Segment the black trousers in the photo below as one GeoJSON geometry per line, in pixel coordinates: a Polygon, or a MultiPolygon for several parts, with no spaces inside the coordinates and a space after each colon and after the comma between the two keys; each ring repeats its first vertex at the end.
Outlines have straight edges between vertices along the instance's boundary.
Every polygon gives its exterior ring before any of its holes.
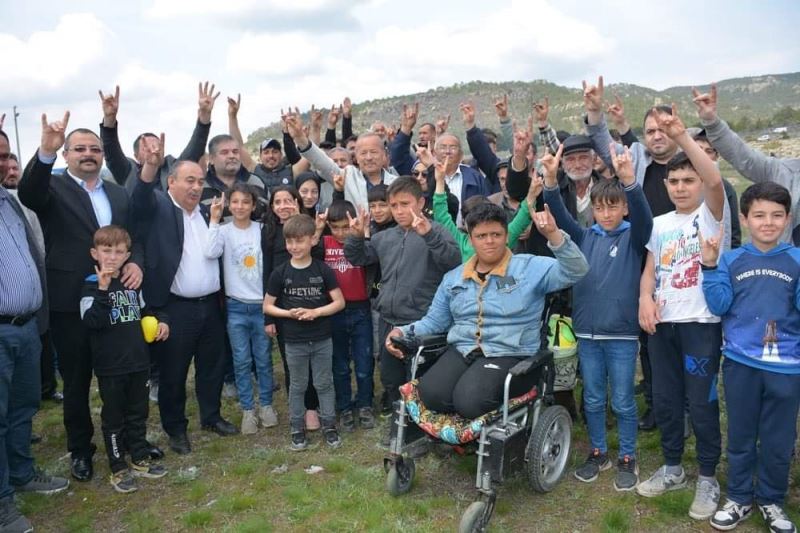
{"type": "MultiPolygon", "coordinates": [[[[313,377],[310,367],[309,368],[308,386],[307,386],[304,399],[305,408],[308,410],[318,410],[320,405],[316,389],[314,388],[313,377]]],[[[285,387],[288,397],[290,384],[290,373],[286,357],[285,344],[285,340],[282,334],[280,326],[277,326],[278,335],[277,336],[278,345],[284,371],[285,387]]]]}
{"type": "Polygon", "coordinates": [[[380,354],[379,359],[381,384],[388,397],[390,404],[400,399],[399,387],[409,380],[410,365],[406,365],[405,361],[396,357],[387,351],[385,343],[386,338],[391,330],[395,327],[381,318],[379,328],[379,338],[380,354]]]}
{"type": "Polygon", "coordinates": [[[642,382],[644,391],[643,394],[647,407],[652,409],[653,401],[652,366],[648,349],[648,342],[649,336],[646,332],[642,331],[639,338],[640,344],[640,349],[639,353],[643,377],[642,382]]]}
{"type": "MultiPolygon", "coordinates": [[[[495,357],[487,358],[477,351],[464,356],[451,346],[447,350],[419,380],[418,390],[422,403],[431,410],[442,413],[457,413],[468,419],[473,419],[500,407],[503,402],[504,384],[508,371],[521,360],[516,357],[495,357]]],[[[539,376],[537,370],[525,375],[512,378],[510,386],[510,398],[524,394],[537,383],[539,376]]]]}
{"type": "Polygon", "coordinates": [[[101,414],[101,425],[107,454],[112,474],[128,468],[124,453],[129,452],[133,461],[140,461],[149,457],[146,435],[146,426],[149,410],[149,401],[147,383],[150,371],[146,370],[140,372],[111,376],[98,376],[99,391],[103,404],[101,414]]]}
{"type": "Polygon", "coordinates": [[[88,331],[84,326],[78,311],[74,312],[50,312],[50,321],[53,344],[58,354],[61,373],[63,380],[63,417],[67,440],[67,447],[74,457],[90,457],[93,453],[92,439],[94,431],[89,405],[89,394],[92,377],[92,367],[88,331]]]}
{"type": "Polygon", "coordinates": [[[170,319],[170,335],[159,351],[159,395],[158,399],[162,425],[166,433],[172,436],[186,433],[188,424],[185,413],[187,373],[193,358],[195,363],[195,391],[199,407],[201,424],[206,426],[220,420],[220,400],[224,370],[224,326],[218,297],[214,294],[199,300],[170,299],[165,309],[170,319]]]}
{"type": "Polygon", "coordinates": [[[40,336],[42,346],[41,355],[41,391],[42,399],[50,399],[57,390],[57,383],[55,369],[55,361],[54,352],[52,344],[50,329],[40,336]]]}

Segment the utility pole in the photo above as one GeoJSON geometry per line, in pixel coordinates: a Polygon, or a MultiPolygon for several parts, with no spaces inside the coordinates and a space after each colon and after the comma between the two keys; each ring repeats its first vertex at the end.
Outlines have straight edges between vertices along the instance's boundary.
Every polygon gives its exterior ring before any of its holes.
{"type": "Polygon", "coordinates": [[[22,160],[20,143],[19,139],[18,124],[18,118],[20,114],[17,110],[17,106],[13,106],[14,124],[15,130],[15,134],[17,153],[18,160],[21,162],[22,160]]]}

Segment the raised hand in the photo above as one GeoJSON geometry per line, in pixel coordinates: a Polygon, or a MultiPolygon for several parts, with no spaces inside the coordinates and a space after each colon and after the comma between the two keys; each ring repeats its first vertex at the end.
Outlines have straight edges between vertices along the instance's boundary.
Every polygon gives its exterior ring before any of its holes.
{"type": "Polygon", "coordinates": [[[340,116],[342,111],[341,106],[337,107],[334,103],[331,108],[328,114],[328,129],[335,130],[340,116]]]}
{"type": "Polygon", "coordinates": [[[343,192],[345,187],[345,175],[343,172],[339,172],[332,175],[334,189],[339,192],[343,192]]]}
{"type": "Polygon", "coordinates": [[[471,130],[475,125],[475,105],[471,102],[464,102],[459,105],[459,108],[462,114],[462,119],[464,124],[465,130],[471,130]]]}
{"type": "Polygon", "coordinates": [[[720,229],[717,236],[704,239],[699,229],[698,230],[698,238],[701,249],[701,263],[708,267],[716,267],[720,253],[720,245],[724,238],[724,224],[720,223],[720,229]]]}
{"type": "Polygon", "coordinates": [[[672,105],[672,114],[663,113],[654,108],[651,115],[656,122],[657,127],[673,140],[686,132],[686,129],[678,114],[676,106],[673,102],[672,105]]]}
{"type": "Polygon", "coordinates": [[[551,213],[547,204],[544,204],[544,211],[532,213],[533,222],[540,234],[542,234],[552,246],[559,246],[563,241],[563,237],[551,213]]]}
{"type": "Polygon", "coordinates": [[[422,236],[426,235],[431,229],[431,224],[430,220],[422,214],[418,214],[412,211],[412,228],[418,235],[422,236]]]}
{"type": "Polygon", "coordinates": [[[545,97],[543,101],[535,102],[533,106],[533,115],[536,121],[539,128],[544,128],[548,125],[549,107],[549,98],[545,97]]]}
{"type": "Polygon", "coordinates": [[[213,198],[210,207],[210,221],[213,223],[217,223],[221,220],[225,204],[225,194],[226,193],[222,192],[221,196],[213,198]]]}
{"type": "Polygon", "coordinates": [[[96,273],[98,286],[99,290],[106,290],[109,288],[111,279],[116,270],[112,269],[104,268],[102,269],[96,265],[94,268],[96,273]]]}
{"type": "Polygon", "coordinates": [[[630,126],[625,115],[625,110],[624,105],[619,95],[615,93],[615,101],[613,104],[607,103],[606,111],[611,121],[619,132],[624,133],[630,129],[630,126]]]}
{"type": "Polygon", "coordinates": [[[540,160],[542,171],[544,178],[544,184],[549,188],[557,186],[557,176],[560,162],[563,151],[563,144],[561,144],[558,149],[555,155],[550,154],[548,151],[540,160]]]}
{"type": "Polygon", "coordinates": [[[447,166],[450,164],[450,156],[449,153],[442,161],[434,160],[435,193],[445,193],[446,191],[445,183],[446,171],[447,166]]]}
{"type": "Polygon", "coordinates": [[[495,110],[498,117],[502,122],[508,119],[509,112],[508,103],[508,95],[504,94],[502,98],[499,99],[494,102],[495,110]]]}
{"type": "Polygon", "coordinates": [[[415,102],[413,106],[405,104],[403,106],[401,117],[401,124],[400,128],[403,133],[410,136],[418,119],[419,111],[419,102],[415,102]]]}
{"type": "Polygon", "coordinates": [[[342,109],[343,117],[346,118],[351,118],[352,114],[352,103],[349,97],[345,97],[342,104],[342,109]]]}
{"type": "Polygon", "coordinates": [[[597,85],[587,85],[586,80],[582,81],[583,91],[584,105],[587,112],[600,112],[602,109],[604,94],[604,86],[603,77],[599,76],[597,85]]]}
{"type": "Polygon", "coordinates": [[[416,154],[418,159],[426,168],[435,163],[436,160],[432,152],[434,142],[429,142],[427,146],[417,145],[416,154]]]}
{"type": "Polygon", "coordinates": [[[41,117],[42,128],[41,143],[39,151],[41,156],[50,157],[55,156],[58,150],[64,145],[66,132],[70,116],[70,112],[66,111],[61,121],[57,121],[52,123],[48,123],[46,114],[43,113],[41,117]]]}
{"type": "Polygon", "coordinates": [[[635,181],[635,178],[632,157],[627,146],[625,146],[622,153],[617,153],[617,145],[613,142],[609,144],[609,149],[614,169],[616,174],[624,186],[632,185],[635,181]]]}
{"type": "Polygon", "coordinates": [[[321,110],[315,108],[315,104],[312,104],[310,112],[310,118],[311,128],[315,131],[321,130],[323,119],[323,114],[321,110]]]}
{"type": "Polygon", "coordinates": [[[317,213],[315,220],[315,227],[317,235],[321,235],[324,230],[325,229],[328,217],[328,207],[323,213],[317,213]]]}
{"type": "Polygon", "coordinates": [[[308,137],[304,129],[304,126],[302,118],[297,107],[296,106],[293,113],[290,107],[288,112],[284,115],[284,119],[288,132],[292,137],[299,149],[300,148],[305,148],[308,144],[308,137]]]}
{"type": "Polygon", "coordinates": [[[513,140],[512,153],[515,158],[519,157],[524,158],[526,157],[532,141],[532,133],[530,129],[520,129],[516,127],[516,121],[513,125],[513,140]]]}
{"type": "Polygon", "coordinates": [[[446,117],[441,117],[437,120],[435,124],[436,132],[437,137],[443,134],[447,131],[451,117],[449,113],[446,117]]]}
{"type": "Polygon", "coordinates": [[[118,113],[120,92],[118,84],[115,89],[115,93],[104,95],[101,89],[98,91],[101,101],[103,113],[103,122],[105,127],[113,127],[116,123],[116,118],[118,113]]]}
{"type": "Polygon", "coordinates": [[[388,126],[387,125],[386,131],[387,143],[392,144],[399,130],[398,126],[396,124],[392,124],[388,126]]]}
{"type": "Polygon", "coordinates": [[[535,205],[535,202],[539,195],[542,193],[544,185],[544,180],[540,176],[536,175],[531,178],[531,181],[526,199],[529,206],[535,205]]]}
{"type": "Polygon", "coordinates": [[[198,83],[198,118],[201,123],[208,124],[211,122],[211,116],[214,105],[217,98],[220,94],[220,92],[214,93],[215,85],[212,83],[209,89],[209,82],[207,81],[204,83],[198,83]]]}
{"type": "Polygon", "coordinates": [[[227,97],[228,109],[228,116],[232,118],[237,117],[240,107],[241,101],[241,95],[237,93],[237,99],[235,100],[231,97],[227,97]]]}
{"type": "Polygon", "coordinates": [[[717,117],[717,88],[715,83],[711,83],[710,92],[701,94],[696,88],[692,88],[693,100],[697,108],[699,118],[706,122],[713,122],[717,117]]]}
{"type": "Polygon", "coordinates": [[[361,236],[365,236],[369,228],[369,223],[370,217],[369,212],[362,207],[359,207],[359,212],[355,218],[348,213],[347,216],[349,224],[355,235],[361,236]]]}

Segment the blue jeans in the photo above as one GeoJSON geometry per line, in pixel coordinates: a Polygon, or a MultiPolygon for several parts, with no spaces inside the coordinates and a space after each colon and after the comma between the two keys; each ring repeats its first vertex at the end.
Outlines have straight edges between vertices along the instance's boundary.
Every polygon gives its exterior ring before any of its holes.
{"type": "Polygon", "coordinates": [[[349,307],[331,317],[333,349],[333,372],[336,402],[336,406],[339,411],[372,406],[374,385],[373,380],[375,362],[373,355],[373,333],[370,306],[349,307]],[[350,363],[352,359],[355,372],[357,389],[355,401],[352,397],[350,363]]]}
{"type": "Polygon", "coordinates": [[[36,322],[35,317],[22,326],[0,324],[0,500],[15,494],[12,485],[23,485],[34,477],[34,460],[31,453],[31,441],[32,419],[38,410],[41,396],[40,389],[40,359],[41,345],[36,322]]]}
{"type": "Polygon", "coordinates": [[[578,342],[578,350],[584,387],[584,404],[588,431],[592,449],[599,449],[602,453],[607,453],[606,430],[606,407],[607,385],[610,381],[611,388],[611,405],[617,419],[619,443],[619,457],[634,456],[637,436],[637,408],[634,397],[634,381],[638,344],[637,340],[592,340],[580,338],[578,342]]]}
{"type": "Polygon", "coordinates": [[[227,302],[227,328],[232,350],[235,381],[238,392],[240,405],[243,410],[254,410],[253,390],[251,378],[251,370],[255,362],[259,393],[259,403],[262,407],[272,405],[273,377],[271,359],[271,341],[264,331],[264,317],[261,303],[244,303],[228,297],[227,302]]]}

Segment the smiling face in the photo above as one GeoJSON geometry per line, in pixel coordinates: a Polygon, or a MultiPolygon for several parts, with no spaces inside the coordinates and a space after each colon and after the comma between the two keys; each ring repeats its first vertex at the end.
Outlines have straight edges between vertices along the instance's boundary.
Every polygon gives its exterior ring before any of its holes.
{"type": "Polygon", "coordinates": [[[273,195],[271,203],[273,211],[281,222],[282,223],[289,219],[291,216],[299,213],[299,206],[293,195],[287,191],[278,191],[273,195]]]}
{"type": "Polygon", "coordinates": [[[280,164],[282,160],[283,156],[281,150],[274,147],[268,147],[260,151],[260,160],[262,165],[268,170],[273,170],[277,168],[280,164]]]}
{"type": "Polygon", "coordinates": [[[99,175],[103,162],[103,148],[100,140],[96,135],[89,133],[75,132],[68,136],[64,146],[64,150],[62,154],[67,164],[67,167],[70,173],[79,178],[84,180],[91,179],[96,179],[99,175]]]}
{"type": "Polygon", "coordinates": [[[169,193],[178,205],[185,210],[190,212],[194,210],[200,202],[203,186],[205,182],[205,174],[197,163],[182,161],[177,165],[168,179],[169,193]]]}
{"type": "Polygon", "coordinates": [[[302,199],[304,208],[308,209],[312,209],[316,206],[319,199],[319,187],[316,181],[312,179],[308,179],[303,182],[298,191],[302,199]]]}
{"type": "Polygon", "coordinates": [[[562,157],[562,164],[564,171],[570,179],[577,181],[583,180],[590,177],[593,169],[594,157],[594,152],[591,150],[583,150],[585,151],[572,152],[562,157]]]}
{"type": "Polygon", "coordinates": [[[740,214],[740,220],[743,226],[749,230],[753,245],[764,252],[777,245],[783,232],[791,220],[783,204],[764,199],[758,199],[753,201],[749,208],[747,216],[740,214]]]}
{"type": "Polygon", "coordinates": [[[380,174],[386,163],[386,153],[382,140],[376,135],[368,135],[360,138],[356,143],[355,150],[359,168],[366,175],[371,176],[380,174]]]}
{"type": "Polygon", "coordinates": [[[252,194],[246,193],[239,191],[235,191],[230,195],[229,205],[229,209],[235,220],[242,221],[249,220],[255,207],[254,199],[252,194]]]}
{"type": "Polygon", "coordinates": [[[388,202],[382,201],[373,201],[369,203],[369,210],[371,218],[378,224],[384,224],[392,220],[392,212],[388,202]]]}

